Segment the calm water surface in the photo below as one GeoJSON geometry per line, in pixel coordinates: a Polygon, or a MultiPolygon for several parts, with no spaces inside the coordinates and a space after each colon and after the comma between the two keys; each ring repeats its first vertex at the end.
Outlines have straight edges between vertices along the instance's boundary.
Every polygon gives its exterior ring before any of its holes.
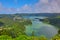
{"type": "Polygon", "coordinates": [[[46,17],[30,17],[28,18],[32,21],[32,25],[28,26],[26,26],[26,31],[25,31],[27,35],[31,35],[34,30],[34,32],[35,36],[39,36],[43,35],[47,37],[48,38],[50,38],[57,34],[57,30],[53,25],[47,24],[42,22],[37,19],[34,18],[41,18],[42,19],[46,17]]]}

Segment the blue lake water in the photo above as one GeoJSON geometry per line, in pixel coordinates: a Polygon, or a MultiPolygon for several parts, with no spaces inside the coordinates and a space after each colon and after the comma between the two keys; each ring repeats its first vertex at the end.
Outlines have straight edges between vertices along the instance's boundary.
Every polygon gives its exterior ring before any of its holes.
{"type": "Polygon", "coordinates": [[[33,16],[31,17],[27,17],[28,20],[29,18],[32,22],[32,25],[26,26],[26,31],[25,31],[27,35],[29,35],[30,36],[34,30],[34,32],[35,36],[39,36],[43,35],[47,37],[48,38],[50,38],[57,34],[58,29],[56,29],[53,25],[47,24],[42,22],[37,19],[34,18],[38,18],[42,19],[47,17],[37,17],[33,16]]]}

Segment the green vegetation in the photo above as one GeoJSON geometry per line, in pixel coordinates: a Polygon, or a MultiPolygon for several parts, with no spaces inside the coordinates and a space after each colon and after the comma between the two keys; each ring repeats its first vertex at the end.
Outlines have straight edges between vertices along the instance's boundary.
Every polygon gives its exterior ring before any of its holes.
{"type": "Polygon", "coordinates": [[[44,36],[37,37],[35,36],[31,36],[23,35],[19,35],[19,37],[13,38],[11,36],[5,35],[1,35],[0,38],[0,40],[60,40],[60,36],[58,35],[55,36],[50,39],[48,39],[44,36]]]}
{"type": "Polygon", "coordinates": [[[56,16],[58,17],[49,18],[43,19],[43,22],[49,24],[56,26],[55,27],[60,29],[60,16],[56,16]]]}
{"type": "Polygon", "coordinates": [[[47,18],[46,17],[43,21],[43,22],[48,24],[49,23],[49,19],[47,18]]]}
{"type": "Polygon", "coordinates": [[[60,40],[60,30],[58,30],[58,34],[57,34],[50,40],[60,40]]]}
{"type": "Polygon", "coordinates": [[[7,39],[6,40],[10,39],[9,40],[11,39],[7,37],[11,36],[9,37],[13,38],[19,37],[19,35],[26,35],[25,30],[25,25],[31,25],[32,24],[31,20],[26,19],[22,19],[19,21],[15,20],[15,22],[13,19],[6,17],[2,18],[0,20],[0,38],[3,38],[1,40],[5,39],[3,40],[7,39]],[[4,37],[7,36],[6,38],[4,37]],[[20,21],[21,21],[21,22],[20,23],[20,21]],[[3,35],[4,35],[4,36],[3,37],[3,35]]]}
{"type": "MultiPolygon", "coordinates": [[[[19,20],[13,20],[12,18],[6,17],[2,17],[4,18],[0,18],[0,40],[50,40],[44,36],[42,36],[38,37],[34,35],[34,30],[31,34],[31,36],[28,36],[25,32],[26,28],[24,27],[27,25],[32,25],[32,24],[31,20],[27,19],[22,19],[18,21],[19,20]]],[[[60,40],[60,31],[57,32],[59,33],[50,39],[53,40],[57,40],[55,39],[60,40]]],[[[45,21],[43,22],[50,23],[49,19],[45,19],[45,21]]],[[[55,21],[52,22],[55,23],[55,21]]],[[[59,26],[60,26],[60,25],[59,24],[59,26]]]]}

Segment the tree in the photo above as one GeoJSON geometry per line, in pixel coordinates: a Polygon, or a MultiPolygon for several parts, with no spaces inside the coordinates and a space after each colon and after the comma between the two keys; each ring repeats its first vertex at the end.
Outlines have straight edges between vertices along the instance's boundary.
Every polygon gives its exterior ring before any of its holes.
{"type": "Polygon", "coordinates": [[[0,26],[3,26],[5,24],[2,22],[0,22],[0,26]]]}
{"type": "Polygon", "coordinates": [[[60,34],[60,30],[58,30],[58,34],[60,34]]]}

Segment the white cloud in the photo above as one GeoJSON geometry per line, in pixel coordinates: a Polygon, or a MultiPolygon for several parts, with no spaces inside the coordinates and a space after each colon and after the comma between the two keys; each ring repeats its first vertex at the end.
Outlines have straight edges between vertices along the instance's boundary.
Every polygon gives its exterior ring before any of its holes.
{"type": "Polygon", "coordinates": [[[60,2],[59,0],[51,0],[51,2],[49,2],[48,0],[43,0],[43,1],[40,1],[35,5],[35,12],[40,12],[40,13],[60,13],[60,7],[59,7],[60,5],[58,5],[59,3],[58,2],[60,2]],[[44,2],[44,1],[46,1],[44,2]]]}
{"type": "Polygon", "coordinates": [[[32,13],[33,12],[32,7],[28,6],[30,5],[25,4],[23,7],[19,8],[17,8],[17,12],[22,13],[32,13]]]}
{"type": "Polygon", "coordinates": [[[60,13],[60,0],[39,0],[39,2],[34,5],[32,6],[34,7],[32,7],[28,5],[24,5],[20,10],[20,12],[24,12],[25,14],[25,12],[30,13],[60,13]],[[52,2],[49,2],[50,1],[52,2]]]}
{"type": "Polygon", "coordinates": [[[3,8],[2,4],[0,2],[0,11],[3,10],[9,13],[18,13],[16,12],[21,13],[60,13],[60,0],[38,0],[40,1],[35,4],[31,6],[26,4],[23,6],[19,8],[3,8]],[[50,1],[51,1],[51,2],[50,3],[50,1]]]}
{"type": "Polygon", "coordinates": [[[48,3],[48,0],[41,0],[38,2],[44,3],[48,3]]]}
{"type": "Polygon", "coordinates": [[[0,11],[2,11],[3,7],[1,2],[0,5],[0,11]]]}

